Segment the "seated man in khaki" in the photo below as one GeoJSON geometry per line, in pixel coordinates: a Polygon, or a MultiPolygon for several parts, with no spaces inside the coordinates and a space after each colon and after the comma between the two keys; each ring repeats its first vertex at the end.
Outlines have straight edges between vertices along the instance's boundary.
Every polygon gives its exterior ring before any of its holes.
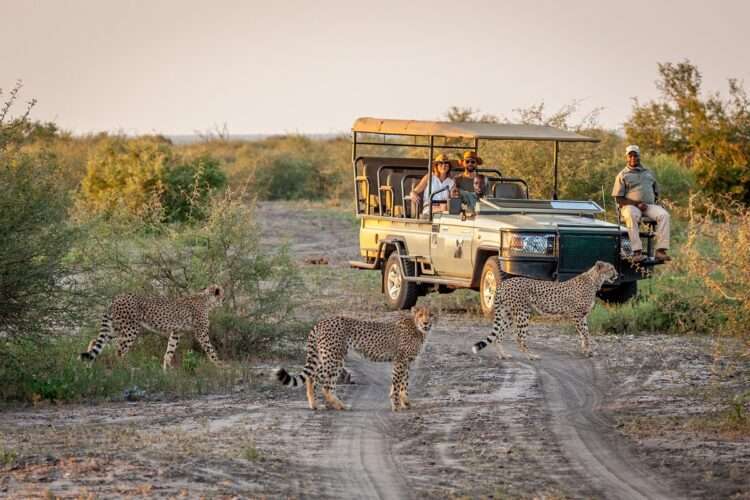
{"type": "Polygon", "coordinates": [[[629,145],[626,149],[627,166],[616,176],[612,193],[619,205],[622,217],[628,229],[630,242],[634,253],[633,260],[642,261],[645,257],[642,253],[642,245],[639,235],[639,223],[643,215],[656,220],[656,248],[655,259],[659,262],[672,260],[667,254],[669,246],[670,220],[669,214],[660,206],[656,204],[658,199],[658,188],[656,180],[652,172],[641,165],[639,147],[635,145],[629,145]]]}

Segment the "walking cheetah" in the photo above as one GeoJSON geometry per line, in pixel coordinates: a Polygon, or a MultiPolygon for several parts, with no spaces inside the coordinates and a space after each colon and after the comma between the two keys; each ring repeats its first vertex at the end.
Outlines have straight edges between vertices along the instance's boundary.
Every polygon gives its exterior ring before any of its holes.
{"type": "Polygon", "coordinates": [[[591,269],[567,281],[561,282],[546,281],[517,277],[501,281],[495,293],[493,331],[486,339],[474,344],[472,352],[476,353],[494,341],[499,357],[503,359],[513,357],[503,350],[501,343],[506,330],[513,324],[517,334],[517,341],[521,351],[530,359],[540,358],[529,352],[526,342],[527,330],[531,310],[543,315],[561,317],[573,320],[580,338],[582,353],[587,356],[591,356],[587,318],[594,305],[597,292],[605,282],[611,282],[617,279],[618,274],[612,264],[599,260],[591,269]]]}
{"type": "Polygon", "coordinates": [[[414,316],[393,322],[382,322],[368,321],[344,317],[335,317],[324,319],[315,325],[308,336],[306,363],[302,373],[292,376],[283,368],[277,369],[276,376],[283,385],[295,387],[305,384],[310,409],[316,410],[315,389],[316,384],[322,385],[322,392],[327,403],[336,410],[347,409],[335,393],[336,380],[342,369],[345,356],[351,347],[371,361],[384,362],[392,362],[392,382],[390,390],[391,407],[393,411],[410,407],[407,394],[409,365],[418,356],[433,325],[433,317],[428,307],[415,307],[411,309],[414,316]]]}
{"type": "Polygon", "coordinates": [[[81,360],[94,361],[108,341],[118,337],[118,355],[122,357],[127,353],[142,328],[162,333],[169,336],[168,344],[162,366],[165,371],[170,366],[182,332],[192,330],[203,349],[214,364],[220,365],[216,352],[209,339],[209,313],[212,309],[221,305],[224,297],[223,287],[217,285],[211,285],[195,295],[175,299],[151,297],[144,297],[129,293],[122,294],[115,296],[108,310],[102,315],[100,333],[89,345],[87,351],[81,354],[81,360]]]}

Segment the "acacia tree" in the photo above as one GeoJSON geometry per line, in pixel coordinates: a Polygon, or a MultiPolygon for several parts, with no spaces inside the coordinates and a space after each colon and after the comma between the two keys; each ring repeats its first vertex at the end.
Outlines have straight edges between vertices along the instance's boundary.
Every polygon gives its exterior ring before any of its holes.
{"type": "Polygon", "coordinates": [[[702,77],[697,67],[688,61],[675,64],[667,63],[657,65],[661,79],[655,83],[661,94],[659,99],[643,104],[635,100],[632,115],[625,124],[625,130],[629,141],[637,144],[650,153],[665,153],[677,156],[681,162],[695,173],[698,184],[707,191],[718,194],[728,194],[738,201],[750,204],[750,101],[741,83],[734,79],[729,79],[729,98],[724,98],[717,92],[704,97],[701,91],[702,77]]]}

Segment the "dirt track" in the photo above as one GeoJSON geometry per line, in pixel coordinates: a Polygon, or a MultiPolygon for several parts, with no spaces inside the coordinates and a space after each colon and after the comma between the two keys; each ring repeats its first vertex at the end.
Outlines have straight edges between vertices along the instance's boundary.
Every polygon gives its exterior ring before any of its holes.
{"type": "MultiPolygon", "coordinates": [[[[409,392],[415,408],[405,412],[391,413],[388,400],[389,366],[362,361],[355,354],[347,363],[356,384],[339,387],[339,395],[353,409],[345,412],[307,410],[304,391],[282,388],[270,380],[273,366],[258,366],[255,382],[234,393],[188,400],[36,407],[5,410],[0,421],[3,449],[18,452],[17,465],[0,473],[0,496],[23,498],[47,495],[112,497],[116,496],[410,498],[452,497],[595,498],[750,498],[750,445],[744,437],[729,438],[688,430],[675,419],[710,411],[710,405],[695,390],[711,383],[712,361],[706,341],[654,336],[594,337],[595,358],[580,357],[575,340],[565,329],[549,324],[533,324],[529,344],[542,360],[528,363],[506,339],[514,360],[500,362],[491,348],[472,355],[471,344],[488,333],[488,321],[464,314],[443,313],[411,375],[409,392]]],[[[306,211],[292,220],[287,204],[261,206],[268,234],[296,234],[292,247],[299,256],[327,255],[332,268],[322,270],[326,287],[315,307],[321,311],[367,307],[370,315],[385,315],[375,289],[368,297],[357,288],[344,263],[356,253],[356,231],[345,217],[322,218],[319,210],[306,211]]],[[[748,386],[746,365],[739,367],[733,383],[748,386]]],[[[301,358],[290,369],[301,369],[301,358]]]]}

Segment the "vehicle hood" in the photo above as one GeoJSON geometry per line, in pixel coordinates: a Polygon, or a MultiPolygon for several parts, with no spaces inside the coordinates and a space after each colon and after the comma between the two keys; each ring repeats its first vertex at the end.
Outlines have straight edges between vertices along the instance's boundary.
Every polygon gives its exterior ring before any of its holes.
{"type": "Polygon", "coordinates": [[[506,229],[533,230],[543,230],[547,229],[552,232],[556,232],[560,225],[567,226],[577,226],[598,229],[614,229],[619,227],[615,224],[589,217],[573,214],[533,213],[521,214],[517,213],[511,214],[490,214],[478,216],[476,220],[475,227],[479,229],[493,230],[506,229]]]}

